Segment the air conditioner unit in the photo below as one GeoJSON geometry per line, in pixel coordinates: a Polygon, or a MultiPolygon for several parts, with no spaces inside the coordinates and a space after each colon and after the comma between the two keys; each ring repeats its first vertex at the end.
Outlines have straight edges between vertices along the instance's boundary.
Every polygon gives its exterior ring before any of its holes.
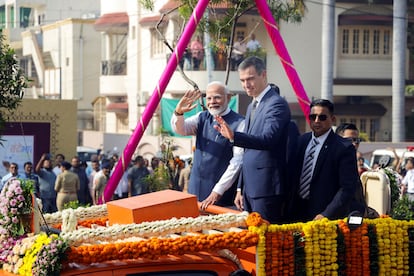
{"type": "Polygon", "coordinates": [[[391,131],[387,129],[386,129],[382,131],[382,140],[385,141],[391,141],[391,131]]]}

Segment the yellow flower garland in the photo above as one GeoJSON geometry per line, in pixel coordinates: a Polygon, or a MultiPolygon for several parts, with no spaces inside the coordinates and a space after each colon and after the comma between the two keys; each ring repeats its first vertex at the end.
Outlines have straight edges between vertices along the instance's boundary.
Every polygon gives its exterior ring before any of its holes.
{"type": "Polygon", "coordinates": [[[289,254],[283,253],[292,249],[291,241],[284,243],[286,236],[293,232],[303,232],[305,240],[306,275],[338,275],[338,256],[337,225],[341,225],[343,234],[348,241],[348,249],[354,253],[347,252],[347,256],[351,254],[347,260],[351,275],[369,275],[370,271],[370,243],[368,235],[368,225],[374,225],[378,244],[378,255],[379,275],[407,275],[409,271],[409,243],[408,228],[414,228],[414,221],[400,221],[385,217],[377,219],[365,219],[360,228],[350,231],[346,225],[346,220],[330,221],[326,219],[304,223],[281,225],[269,225],[249,226],[249,231],[259,234],[259,241],[257,245],[257,275],[293,275],[291,269],[286,265],[286,260],[281,260],[282,256],[290,258],[289,254]],[[270,242],[266,239],[274,239],[275,237],[279,238],[279,243],[270,242]],[[272,236],[271,233],[279,233],[272,236]],[[283,270],[280,266],[286,266],[283,270]]]}

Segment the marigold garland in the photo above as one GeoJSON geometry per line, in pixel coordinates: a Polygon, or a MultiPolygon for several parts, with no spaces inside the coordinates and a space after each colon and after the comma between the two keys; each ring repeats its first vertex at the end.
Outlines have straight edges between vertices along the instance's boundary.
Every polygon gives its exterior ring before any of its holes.
{"type": "MultiPolygon", "coordinates": [[[[148,236],[150,232],[159,227],[164,227],[169,224],[167,233],[178,229],[183,225],[174,227],[181,222],[173,219],[158,223],[150,223],[144,236],[140,236],[136,233],[129,242],[125,240],[119,241],[107,240],[105,244],[81,244],[77,247],[71,246],[68,256],[68,262],[89,263],[117,260],[140,258],[146,258],[155,259],[162,255],[172,254],[176,255],[202,251],[214,251],[226,248],[244,248],[256,245],[257,275],[376,275],[410,275],[414,269],[410,266],[414,258],[414,221],[400,221],[385,217],[377,219],[365,219],[361,226],[353,230],[349,229],[346,220],[330,221],[326,219],[304,223],[277,225],[267,224],[256,212],[248,215],[243,215],[243,225],[249,225],[249,230],[239,230],[217,234],[213,230],[210,234],[192,233],[191,235],[161,238],[148,236]]],[[[30,275],[30,265],[35,261],[38,248],[41,244],[48,244],[40,234],[31,244],[27,250],[17,243],[14,249],[14,263],[4,263],[3,269],[15,272],[19,271],[22,275],[30,275]]],[[[107,217],[97,219],[89,219],[78,222],[78,226],[89,228],[93,225],[106,225],[107,217]]],[[[228,223],[228,217],[218,215],[205,225],[220,225],[224,227],[221,221],[228,223]]],[[[141,226],[122,226],[125,231],[131,227],[142,227],[141,226]]],[[[194,223],[199,227],[205,228],[203,223],[194,223]]],[[[209,220],[211,218],[205,217],[201,219],[209,220]]],[[[108,227],[97,227],[102,230],[108,227]]],[[[62,233],[61,238],[67,235],[62,233]]]]}
{"type": "Polygon", "coordinates": [[[217,234],[188,236],[184,236],[177,238],[168,238],[164,239],[158,238],[152,238],[143,241],[93,245],[87,246],[71,247],[68,256],[68,262],[85,263],[85,264],[108,261],[116,259],[120,260],[142,258],[156,259],[160,256],[171,254],[180,255],[194,252],[215,250],[225,248],[245,248],[256,245],[258,241],[257,234],[245,230],[240,232],[226,232],[221,234],[217,234]]]}
{"type": "Polygon", "coordinates": [[[253,213],[249,213],[248,218],[247,216],[246,222],[247,226],[258,226],[262,224],[264,222],[261,217],[259,213],[255,212],[251,212],[253,213]]]}

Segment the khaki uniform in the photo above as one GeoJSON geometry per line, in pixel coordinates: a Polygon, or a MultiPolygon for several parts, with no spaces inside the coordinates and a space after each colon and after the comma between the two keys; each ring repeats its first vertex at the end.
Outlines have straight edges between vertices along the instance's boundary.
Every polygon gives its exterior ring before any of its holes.
{"type": "Polygon", "coordinates": [[[77,192],[80,188],[80,181],[78,175],[70,171],[65,171],[58,175],[56,179],[55,186],[55,190],[57,193],[57,197],[56,202],[58,210],[62,211],[65,204],[69,202],[78,200],[77,192]]]}

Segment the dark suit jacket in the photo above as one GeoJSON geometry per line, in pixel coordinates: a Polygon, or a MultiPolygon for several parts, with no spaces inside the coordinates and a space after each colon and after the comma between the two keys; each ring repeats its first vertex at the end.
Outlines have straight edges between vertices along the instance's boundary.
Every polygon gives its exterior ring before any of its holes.
{"type": "Polygon", "coordinates": [[[317,214],[321,214],[330,219],[335,219],[347,217],[351,209],[351,204],[355,198],[355,193],[359,178],[357,170],[356,155],[354,146],[347,140],[337,135],[332,130],[321,148],[318,156],[310,186],[310,194],[309,199],[304,206],[301,200],[297,194],[299,187],[299,181],[303,164],[306,148],[312,136],[310,132],[301,136],[298,141],[298,146],[295,158],[295,162],[290,164],[290,168],[293,192],[293,201],[291,205],[294,210],[294,216],[307,220],[312,220],[317,214]]]}
{"type": "Polygon", "coordinates": [[[246,126],[244,133],[234,132],[234,145],[245,148],[241,173],[239,179],[239,183],[238,187],[243,189],[243,193],[253,198],[272,196],[283,194],[284,190],[286,166],[286,155],[288,128],[291,116],[287,102],[280,96],[273,87],[264,95],[257,108],[255,114],[255,119],[251,127],[248,130],[248,123],[250,118],[251,108],[251,103],[247,109],[246,126]]]}

